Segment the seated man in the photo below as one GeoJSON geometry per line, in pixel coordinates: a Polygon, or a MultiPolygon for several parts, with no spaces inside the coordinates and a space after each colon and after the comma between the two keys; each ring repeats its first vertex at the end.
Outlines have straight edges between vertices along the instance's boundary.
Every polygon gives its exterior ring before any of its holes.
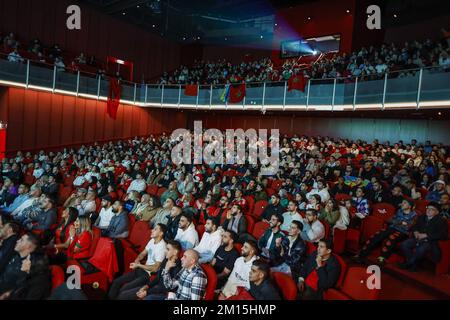
{"type": "Polygon", "coordinates": [[[19,237],[20,228],[18,224],[11,222],[7,222],[9,223],[5,223],[3,227],[0,227],[0,275],[7,265],[14,254],[15,253],[14,249],[17,241],[19,237]]]}
{"type": "Polygon", "coordinates": [[[306,241],[316,243],[325,236],[325,228],[323,224],[319,221],[318,216],[318,212],[313,209],[307,209],[305,213],[306,217],[302,219],[303,229],[301,233],[301,238],[306,241]]]}
{"type": "MultiPolygon", "coordinates": [[[[36,299],[42,299],[50,288],[47,283],[46,285],[40,281],[37,286],[33,286],[29,283],[30,277],[30,267],[37,267],[42,266],[44,272],[46,265],[48,269],[48,262],[45,256],[39,253],[39,237],[31,233],[25,233],[17,242],[14,249],[16,253],[11,259],[5,269],[0,275],[0,300],[9,298],[21,294],[17,291],[20,289],[25,290],[21,293],[27,295],[23,298],[36,299]]],[[[39,272],[35,275],[39,276],[42,272],[39,272]]],[[[49,279],[49,274],[47,274],[47,282],[49,279]]]]}
{"type": "Polygon", "coordinates": [[[181,245],[183,250],[194,248],[199,242],[198,238],[198,234],[195,228],[192,215],[186,213],[182,213],[179,222],[179,228],[177,233],[175,237],[175,240],[179,241],[181,245]]]}
{"type": "Polygon", "coordinates": [[[116,201],[113,206],[113,210],[114,216],[113,216],[107,229],[102,229],[102,236],[116,239],[117,238],[127,238],[129,233],[129,222],[128,215],[124,209],[122,201],[116,201]]]}
{"type": "Polygon", "coordinates": [[[365,258],[369,255],[372,250],[382,243],[383,243],[381,254],[377,259],[378,263],[382,265],[384,264],[386,259],[390,256],[398,243],[408,238],[410,230],[414,224],[417,216],[416,212],[413,209],[415,203],[411,200],[403,200],[400,208],[391,220],[388,228],[378,232],[368,240],[360,252],[354,258],[363,263],[365,258]]]}
{"type": "Polygon", "coordinates": [[[270,260],[273,259],[276,253],[276,244],[277,240],[285,237],[284,233],[280,231],[280,227],[283,223],[283,217],[279,215],[273,214],[270,219],[269,223],[269,227],[261,237],[258,241],[258,247],[260,251],[262,256],[270,260]]]}
{"type": "Polygon", "coordinates": [[[108,295],[110,299],[116,299],[124,291],[134,290],[131,297],[135,297],[136,292],[146,283],[147,283],[150,276],[158,271],[161,264],[165,257],[166,251],[166,243],[164,240],[164,234],[166,230],[166,226],[162,224],[158,224],[152,231],[150,240],[145,248],[137,257],[134,262],[130,264],[130,269],[133,270],[115,279],[112,284],[108,295]],[[147,256],[146,264],[141,264],[141,262],[147,256]]]}
{"type": "Polygon", "coordinates": [[[284,213],[283,214],[283,219],[284,221],[280,228],[281,228],[282,231],[289,231],[291,224],[292,221],[302,221],[302,217],[301,216],[298,212],[297,210],[298,206],[296,201],[295,200],[291,200],[288,204],[288,211],[284,213]]]}
{"type": "Polygon", "coordinates": [[[166,222],[167,228],[167,232],[165,236],[166,240],[170,239],[174,239],[176,236],[179,228],[179,224],[181,217],[181,215],[183,211],[181,207],[177,206],[173,206],[170,211],[170,214],[168,215],[167,224],[166,222]]]}
{"type": "Polygon", "coordinates": [[[234,244],[237,239],[237,235],[233,231],[229,230],[223,232],[221,246],[217,249],[211,262],[211,264],[216,272],[218,280],[217,288],[222,288],[225,284],[234,266],[236,260],[239,256],[238,251],[234,248],[234,244]]]}
{"type": "Polygon", "coordinates": [[[252,265],[249,275],[250,287],[249,292],[252,297],[257,300],[280,300],[280,296],[276,287],[274,287],[269,278],[270,272],[270,268],[268,264],[260,260],[255,260],[252,265]]]}
{"type": "Polygon", "coordinates": [[[303,228],[302,223],[294,220],[291,223],[288,236],[277,240],[274,255],[272,261],[274,266],[271,271],[287,273],[293,277],[296,282],[298,279],[301,267],[306,259],[306,245],[300,234],[303,228]]]}
{"type": "Polygon", "coordinates": [[[30,230],[41,230],[43,231],[50,230],[52,225],[56,223],[57,219],[57,213],[54,200],[44,196],[41,203],[39,212],[34,212],[28,219],[24,221],[24,225],[30,230]]]}
{"type": "Polygon", "coordinates": [[[103,229],[107,229],[113,216],[114,216],[113,207],[112,205],[113,201],[112,197],[110,195],[106,195],[102,197],[102,199],[101,204],[102,208],[97,219],[96,220],[94,225],[98,228],[103,229]]]}
{"type": "Polygon", "coordinates": [[[150,224],[153,228],[153,226],[159,223],[166,224],[167,226],[169,216],[171,213],[172,208],[175,206],[175,202],[172,198],[168,197],[164,202],[161,202],[163,205],[156,213],[154,217],[151,220],[150,224]]]}
{"type": "Polygon", "coordinates": [[[317,251],[311,254],[303,266],[300,271],[300,276],[298,282],[298,286],[301,298],[307,300],[321,300],[323,292],[335,286],[338,280],[341,270],[339,262],[332,254],[332,242],[329,240],[320,240],[318,246],[317,251]]]}
{"type": "Polygon", "coordinates": [[[410,238],[401,243],[400,247],[406,259],[405,263],[398,264],[400,268],[415,271],[417,270],[417,265],[425,256],[429,252],[431,252],[433,260],[436,262],[440,260],[441,253],[438,244],[438,240],[446,240],[448,235],[448,226],[447,221],[440,213],[440,205],[435,202],[430,202],[427,206],[425,215],[420,215],[411,230],[413,234],[410,238]]]}
{"type": "Polygon", "coordinates": [[[277,194],[275,194],[271,196],[270,203],[264,210],[261,216],[262,219],[268,222],[273,214],[275,214],[282,215],[285,209],[280,203],[280,196],[277,194]]]}
{"type": "Polygon", "coordinates": [[[37,186],[32,186],[30,189],[30,197],[26,200],[17,208],[11,213],[11,217],[17,222],[21,223],[27,219],[31,213],[35,211],[39,211],[40,202],[42,193],[40,188],[37,186]]]}
{"type": "Polygon", "coordinates": [[[236,204],[231,207],[231,210],[226,212],[226,218],[221,227],[225,230],[230,230],[234,232],[238,235],[238,242],[243,241],[246,237],[247,233],[247,220],[243,214],[241,206],[236,204]]]}
{"type": "Polygon", "coordinates": [[[163,261],[155,278],[151,280],[149,279],[147,283],[136,292],[134,288],[127,291],[122,291],[118,298],[119,300],[125,300],[127,296],[131,299],[158,300],[163,300],[168,296],[169,291],[166,287],[163,280],[162,273],[166,266],[168,261],[174,262],[175,266],[170,269],[169,273],[172,278],[176,276],[180,272],[181,268],[181,260],[178,258],[181,251],[181,245],[176,240],[170,240],[167,242],[165,258],[163,261]],[[132,293],[135,296],[131,297],[132,293]]]}
{"type": "Polygon", "coordinates": [[[245,242],[242,248],[241,252],[241,256],[236,260],[232,271],[224,287],[223,287],[219,296],[219,300],[224,300],[232,296],[237,294],[237,287],[244,287],[248,290],[250,289],[249,274],[251,267],[253,263],[257,258],[258,249],[257,245],[254,241],[248,240],[250,241],[245,242]]]}
{"type": "Polygon", "coordinates": [[[12,212],[18,208],[30,197],[29,190],[29,186],[25,184],[20,184],[18,190],[18,195],[14,200],[9,206],[3,207],[1,208],[1,212],[8,215],[12,214],[12,212]]]}
{"type": "Polygon", "coordinates": [[[204,232],[200,242],[194,249],[198,252],[200,256],[199,263],[209,263],[213,258],[216,251],[219,247],[221,245],[223,229],[218,227],[217,220],[212,218],[207,218],[205,226],[205,232],[204,232]]]}
{"type": "Polygon", "coordinates": [[[185,252],[181,260],[182,268],[175,276],[170,275],[170,270],[176,265],[175,262],[168,261],[162,273],[164,283],[167,289],[172,290],[177,289],[176,294],[167,296],[169,300],[201,300],[204,296],[207,283],[207,277],[198,262],[199,256],[197,252],[192,249],[185,250],[185,252]]]}

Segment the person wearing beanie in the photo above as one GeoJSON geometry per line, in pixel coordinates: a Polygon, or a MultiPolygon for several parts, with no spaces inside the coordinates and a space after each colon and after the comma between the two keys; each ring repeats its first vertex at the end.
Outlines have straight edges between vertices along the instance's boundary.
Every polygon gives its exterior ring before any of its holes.
{"type": "Polygon", "coordinates": [[[441,254],[438,241],[447,239],[448,235],[448,226],[447,221],[440,213],[441,207],[439,203],[435,202],[430,202],[426,208],[426,214],[419,217],[411,230],[412,232],[411,236],[400,245],[400,248],[405,258],[405,262],[398,265],[401,269],[406,269],[415,272],[418,264],[430,251],[433,262],[437,262],[441,259],[441,254]]]}
{"type": "Polygon", "coordinates": [[[430,185],[430,190],[427,195],[426,198],[426,200],[437,202],[439,202],[442,195],[445,194],[446,184],[443,180],[437,180],[431,187],[430,185]]]}
{"type": "Polygon", "coordinates": [[[406,199],[402,201],[400,209],[396,213],[390,220],[387,228],[379,231],[368,240],[367,241],[360,252],[353,258],[359,262],[364,263],[365,258],[376,248],[380,245],[382,246],[380,255],[377,259],[377,261],[380,265],[384,264],[386,260],[392,253],[398,243],[408,238],[408,235],[417,217],[417,213],[413,210],[414,206],[413,200],[406,199]]]}

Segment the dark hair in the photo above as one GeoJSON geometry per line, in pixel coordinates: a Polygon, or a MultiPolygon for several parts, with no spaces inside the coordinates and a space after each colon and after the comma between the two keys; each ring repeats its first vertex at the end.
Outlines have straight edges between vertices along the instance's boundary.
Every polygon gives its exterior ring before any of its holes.
{"type": "Polygon", "coordinates": [[[175,249],[180,252],[182,249],[181,245],[178,241],[174,240],[168,240],[167,243],[167,245],[170,245],[175,249]]]}
{"type": "Polygon", "coordinates": [[[303,231],[303,223],[299,221],[295,220],[291,221],[291,223],[296,225],[299,229],[301,231],[303,231]]]}
{"type": "Polygon", "coordinates": [[[157,225],[160,229],[163,234],[163,236],[166,234],[167,230],[167,226],[165,224],[159,223],[157,225]]]}
{"type": "Polygon", "coordinates": [[[160,201],[161,200],[157,197],[152,195],[150,195],[151,200],[152,199],[154,207],[158,208],[159,207],[161,206],[160,201]]]}
{"type": "Polygon", "coordinates": [[[258,246],[256,242],[256,241],[250,239],[244,242],[248,244],[254,249],[255,253],[255,255],[258,255],[259,251],[258,253],[258,246]]]}
{"type": "Polygon", "coordinates": [[[233,206],[235,206],[240,210],[238,211],[242,212],[242,206],[239,204],[233,204],[233,206]]]}
{"type": "Polygon", "coordinates": [[[213,224],[214,225],[217,227],[219,226],[220,222],[221,221],[217,221],[219,220],[213,217],[209,217],[205,220],[210,220],[213,224]]]}
{"type": "Polygon", "coordinates": [[[29,242],[30,241],[36,248],[37,249],[39,249],[40,245],[40,241],[39,236],[31,232],[27,232],[25,235],[27,236],[29,242]]]}
{"type": "Polygon", "coordinates": [[[306,212],[311,212],[312,214],[317,216],[318,214],[317,210],[313,209],[308,209],[304,212],[308,213],[306,212]]]}
{"type": "Polygon", "coordinates": [[[232,242],[236,242],[238,238],[238,237],[237,233],[231,230],[226,230],[225,232],[229,233],[231,238],[234,241],[232,242]]]}
{"type": "Polygon", "coordinates": [[[282,224],[284,223],[284,219],[282,215],[274,213],[275,214],[270,215],[272,216],[270,217],[275,216],[279,223],[280,222],[282,224]]]}
{"type": "Polygon", "coordinates": [[[269,264],[263,261],[258,259],[258,260],[253,261],[253,264],[251,264],[264,274],[264,280],[267,279],[270,273],[270,269],[269,264]]]}
{"type": "Polygon", "coordinates": [[[333,249],[333,241],[330,239],[324,238],[319,241],[320,242],[321,242],[325,244],[326,248],[332,251],[333,249]]]}
{"type": "Polygon", "coordinates": [[[188,223],[192,223],[193,219],[193,215],[191,213],[187,212],[182,212],[180,217],[184,217],[190,222],[188,223]]]}

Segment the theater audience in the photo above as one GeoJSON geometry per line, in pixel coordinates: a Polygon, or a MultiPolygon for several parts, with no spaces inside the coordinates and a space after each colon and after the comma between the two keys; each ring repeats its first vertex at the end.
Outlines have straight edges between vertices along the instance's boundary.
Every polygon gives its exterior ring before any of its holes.
{"type": "Polygon", "coordinates": [[[283,217],[275,214],[273,214],[270,219],[269,223],[269,227],[260,238],[258,241],[258,247],[261,253],[261,256],[267,259],[272,260],[276,253],[276,243],[279,243],[283,240],[278,240],[285,237],[284,233],[280,230],[280,226],[284,223],[283,217]]]}
{"type": "Polygon", "coordinates": [[[318,212],[313,209],[307,209],[305,214],[305,218],[302,219],[303,229],[300,234],[302,239],[309,242],[313,242],[313,243],[317,242],[325,236],[325,229],[323,224],[319,221],[318,216],[318,212]]]}
{"type": "Polygon", "coordinates": [[[237,240],[237,234],[230,230],[222,232],[222,237],[221,246],[217,249],[211,262],[211,264],[216,272],[218,280],[217,284],[217,288],[222,288],[225,284],[234,266],[236,260],[240,254],[236,249],[234,245],[237,240]]]}
{"type": "Polygon", "coordinates": [[[287,209],[289,210],[282,214],[282,216],[284,221],[280,228],[283,232],[284,231],[288,232],[291,226],[291,222],[294,221],[301,221],[302,219],[301,215],[298,212],[298,206],[296,201],[292,200],[290,200],[287,209]]]}
{"type": "Polygon", "coordinates": [[[95,222],[95,226],[101,229],[107,229],[109,225],[113,216],[114,216],[113,207],[112,205],[113,201],[112,197],[110,195],[106,195],[102,197],[101,206],[102,207],[100,211],[99,215],[95,222]]]}
{"type": "Polygon", "coordinates": [[[110,237],[114,239],[119,238],[124,238],[128,237],[129,231],[129,222],[128,215],[124,209],[124,203],[118,200],[114,203],[112,207],[112,211],[114,214],[107,228],[102,230],[102,236],[110,237]]]}

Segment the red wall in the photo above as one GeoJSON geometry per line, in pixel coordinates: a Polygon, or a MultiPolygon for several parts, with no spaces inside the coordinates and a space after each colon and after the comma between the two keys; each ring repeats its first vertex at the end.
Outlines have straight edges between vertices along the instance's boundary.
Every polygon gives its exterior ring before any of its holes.
{"type": "Polygon", "coordinates": [[[126,60],[135,62],[135,80],[140,82],[143,74],[148,78],[159,75],[165,70],[171,70],[179,66],[181,62],[181,54],[180,45],[139,28],[98,12],[85,5],[80,5],[81,11],[81,30],[68,30],[66,26],[67,15],[65,9],[74,2],[67,0],[0,0],[0,32],[4,33],[13,32],[18,35],[21,42],[27,46],[31,39],[39,38],[45,45],[52,45],[57,42],[62,49],[78,54],[82,51],[86,54],[96,56],[101,62],[106,62],[106,56],[110,55],[126,60]]]}
{"type": "Polygon", "coordinates": [[[252,60],[257,60],[263,58],[270,57],[272,52],[270,49],[260,49],[245,47],[231,47],[209,46],[205,46],[203,49],[203,60],[208,61],[215,61],[226,58],[230,62],[235,64],[240,63],[245,60],[245,57],[248,56],[252,58],[252,60]]]}
{"type": "Polygon", "coordinates": [[[347,116],[331,115],[325,113],[321,116],[308,115],[299,113],[295,114],[289,112],[270,115],[255,114],[246,116],[242,113],[219,112],[215,113],[194,112],[189,114],[187,123],[190,129],[194,129],[194,120],[202,121],[203,128],[216,128],[220,130],[233,129],[279,129],[280,135],[286,134],[291,136],[295,134],[311,136],[327,136],[337,138],[362,139],[370,142],[378,138],[381,142],[388,141],[392,143],[401,140],[408,142],[415,138],[420,142],[430,141],[434,143],[442,143],[450,146],[450,137],[447,129],[450,125],[450,121],[444,117],[445,120],[420,120],[401,117],[395,119],[377,118],[369,115],[363,118],[355,116],[347,116]]]}
{"type": "Polygon", "coordinates": [[[276,22],[278,25],[275,30],[274,35],[272,59],[279,61],[280,42],[284,40],[292,40],[300,38],[307,38],[315,36],[322,36],[334,34],[341,34],[341,51],[346,52],[350,52],[352,48],[352,39],[354,19],[355,0],[325,0],[314,2],[296,6],[291,8],[287,7],[278,11],[276,17],[276,22]],[[351,10],[351,14],[346,13],[346,9],[351,10]],[[307,20],[308,16],[312,18],[310,21],[307,20]]]}
{"type": "Polygon", "coordinates": [[[110,140],[165,132],[169,133],[176,128],[184,128],[186,124],[186,114],[175,110],[162,110],[123,105],[119,106],[117,120],[110,119],[106,113],[106,102],[17,88],[0,88],[0,119],[8,123],[7,152],[13,152],[20,150],[33,150],[45,148],[51,148],[68,145],[110,140]]]}

